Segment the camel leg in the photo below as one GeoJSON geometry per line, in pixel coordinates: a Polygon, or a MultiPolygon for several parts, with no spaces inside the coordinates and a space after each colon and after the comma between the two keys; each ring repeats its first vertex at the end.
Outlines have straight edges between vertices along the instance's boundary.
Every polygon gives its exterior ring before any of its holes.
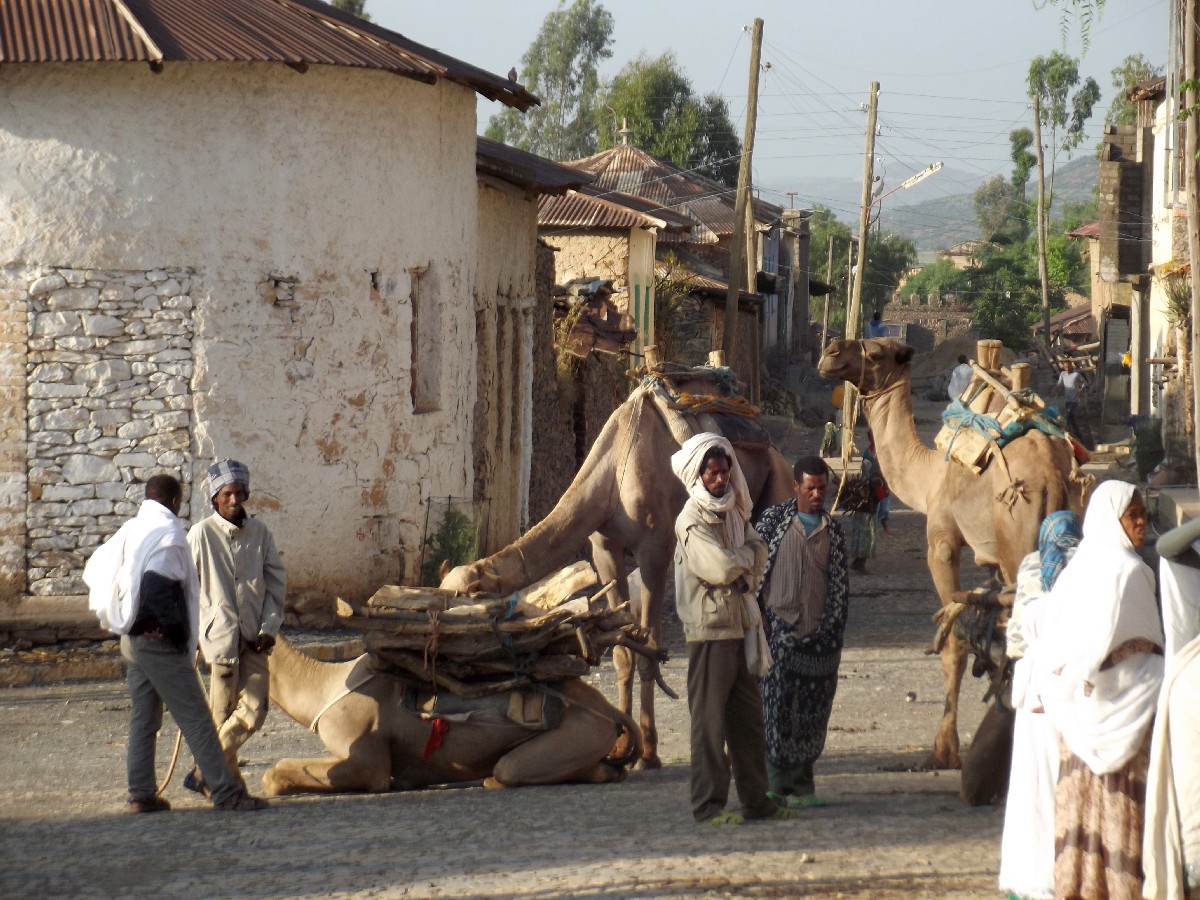
{"type": "MultiPolygon", "coordinates": [[[[673,529],[664,537],[644,540],[635,552],[644,586],[641,614],[641,624],[650,635],[649,646],[656,650],[662,646],[662,621],[667,578],[670,571],[675,542],[673,529]]],[[[639,656],[637,663],[640,679],[641,728],[643,737],[642,768],[660,768],[662,764],[658,754],[658,735],[654,710],[658,662],[646,656],[639,656]]]]}
{"type": "Polygon", "coordinates": [[[334,757],[305,759],[291,758],[281,760],[263,775],[263,791],[268,797],[304,793],[384,792],[390,789],[390,766],[386,753],[359,753],[356,746],[356,756],[349,759],[334,757]]]}
{"type": "MultiPolygon", "coordinates": [[[[941,653],[945,695],[944,712],[934,744],[934,748],[925,765],[933,769],[957,769],[961,767],[957,726],[957,716],[960,690],[967,663],[967,646],[951,631],[941,653]]],[[[928,534],[928,548],[927,563],[943,608],[949,602],[953,593],[959,590],[959,569],[962,541],[950,531],[929,529],[928,534]]]]}
{"type": "MultiPolygon", "coordinates": [[[[612,539],[597,533],[591,536],[594,563],[601,585],[615,579],[618,583],[615,591],[621,604],[628,601],[629,597],[624,548],[612,539]]],[[[632,686],[635,667],[635,653],[620,646],[612,648],[612,656],[617,679],[617,706],[624,714],[632,716],[633,708],[632,686]]],[[[630,740],[623,733],[611,751],[614,757],[625,757],[630,751],[630,740]]]]}
{"type": "Polygon", "coordinates": [[[605,783],[623,780],[624,771],[604,762],[618,734],[615,722],[583,708],[571,706],[566,709],[559,726],[519,745],[497,760],[489,786],[507,786],[568,783],[605,783]]]}

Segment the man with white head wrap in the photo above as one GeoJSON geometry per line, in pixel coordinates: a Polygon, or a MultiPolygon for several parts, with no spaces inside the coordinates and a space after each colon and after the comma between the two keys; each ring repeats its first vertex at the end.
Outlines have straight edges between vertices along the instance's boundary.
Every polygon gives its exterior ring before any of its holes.
{"type": "Polygon", "coordinates": [[[218,810],[251,811],[266,808],[268,803],[247,793],[240,779],[227,768],[195,669],[195,656],[198,628],[198,580],[177,515],[182,505],[182,485],[173,475],[157,474],[148,479],[140,511],[91,555],[82,575],[89,588],[89,603],[106,629],[121,636],[121,652],[127,663],[127,680],[131,702],[127,771],[130,813],[148,813],[170,810],[171,804],[157,793],[154,768],[156,738],[162,724],[163,705],[167,707],[211,784],[210,798],[218,810]]]}
{"type": "Polygon", "coordinates": [[[1144,543],[1147,519],[1144,501],[1133,485],[1109,480],[1095,489],[1086,508],[1080,545],[1052,588],[1046,608],[1047,626],[1038,656],[1038,688],[1047,716],[1063,738],[1055,803],[1055,897],[1138,898],[1142,890],[1142,837],[1151,725],[1164,672],[1163,633],[1155,597],[1154,574],[1135,551],[1144,543]]]}
{"type": "MultiPolygon", "coordinates": [[[[243,508],[250,489],[248,468],[238,460],[224,459],[208,468],[206,494],[215,513],[192,526],[187,538],[200,578],[201,648],[212,669],[210,705],[230,770],[238,772],[238,750],[264,723],[269,705],[269,654],[282,624],[287,576],[270,530],[243,508]]],[[[184,781],[191,789],[203,791],[205,786],[195,770],[184,781]]]]}
{"type": "Polygon", "coordinates": [[[691,724],[691,801],[695,821],[713,824],[740,824],[744,818],[792,818],[798,814],[768,798],[762,706],[755,677],[767,662],[759,655],[761,623],[753,596],[766,565],[766,544],[749,523],[752,507],[745,479],[729,441],[719,435],[704,433],[689,438],[671,458],[672,469],[687,489],[690,496],[676,521],[675,585],[677,610],[688,642],[688,699],[691,724]],[[731,766],[743,813],[726,812],[731,766]],[[756,672],[751,669],[747,653],[754,656],[756,672]]]}

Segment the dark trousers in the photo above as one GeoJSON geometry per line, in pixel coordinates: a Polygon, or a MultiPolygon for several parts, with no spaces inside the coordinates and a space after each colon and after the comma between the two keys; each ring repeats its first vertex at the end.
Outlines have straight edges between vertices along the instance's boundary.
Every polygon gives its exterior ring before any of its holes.
{"type": "Polygon", "coordinates": [[[121,637],[121,651],[128,665],[127,680],[131,701],[131,712],[127,767],[129,795],[131,799],[144,800],[155,797],[157,789],[154,762],[157,736],[162,724],[162,711],[165,704],[183,735],[212,793],[212,801],[218,804],[243,790],[240,778],[232,775],[227,765],[197,673],[187,652],[176,650],[169,642],[143,636],[126,636],[121,637]]]}
{"type": "Polygon", "coordinates": [[[693,814],[697,821],[705,821],[719,814],[728,800],[731,769],[745,818],[763,818],[773,813],[778,806],[767,797],[765,741],[761,701],[756,681],[747,668],[743,640],[688,642],[688,694],[691,747],[691,795],[693,814]]]}

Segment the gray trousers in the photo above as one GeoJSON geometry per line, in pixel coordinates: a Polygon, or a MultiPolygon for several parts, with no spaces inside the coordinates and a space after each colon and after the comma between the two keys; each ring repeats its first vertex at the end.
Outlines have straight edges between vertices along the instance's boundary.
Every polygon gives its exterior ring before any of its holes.
{"type": "Polygon", "coordinates": [[[773,814],[778,805],[767,797],[767,780],[762,706],[756,680],[748,670],[743,640],[688,642],[688,672],[687,676],[691,747],[691,797],[693,814],[697,822],[705,821],[722,812],[728,799],[730,767],[745,818],[762,818],[773,814]]]}
{"type": "Polygon", "coordinates": [[[164,703],[181,731],[212,793],[211,800],[217,804],[244,790],[240,779],[233,776],[228,768],[198,676],[186,652],[178,651],[169,642],[143,636],[126,636],[121,637],[121,652],[128,664],[127,681],[131,702],[131,712],[127,761],[127,774],[130,799],[143,800],[153,798],[157,791],[155,768],[156,739],[162,724],[164,703]]]}

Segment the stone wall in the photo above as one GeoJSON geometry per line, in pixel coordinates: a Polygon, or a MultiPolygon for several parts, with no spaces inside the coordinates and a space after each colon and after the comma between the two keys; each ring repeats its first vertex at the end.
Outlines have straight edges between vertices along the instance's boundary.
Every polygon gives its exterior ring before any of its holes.
{"type": "Polygon", "coordinates": [[[174,474],[187,484],[191,478],[192,287],[196,276],[190,269],[121,271],[38,268],[6,271],[6,291],[24,294],[27,311],[27,411],[28,421],[26,565],[27,589],[33,595],[83,593],[82,567],[90,551],[138,510],[147,478],[162,471],[174,474]]]}
{"type": "Polygon", "coordinates": [[[888,323],[909,325],[906,341],[922,352],[929,352],[946,341],[972,332],[971,312],[960,307],[950,299],[933,296],[922,298],[914,295],[910,303],[893,302],[886,305],[883,311],[883,319],[888,323]]]}

